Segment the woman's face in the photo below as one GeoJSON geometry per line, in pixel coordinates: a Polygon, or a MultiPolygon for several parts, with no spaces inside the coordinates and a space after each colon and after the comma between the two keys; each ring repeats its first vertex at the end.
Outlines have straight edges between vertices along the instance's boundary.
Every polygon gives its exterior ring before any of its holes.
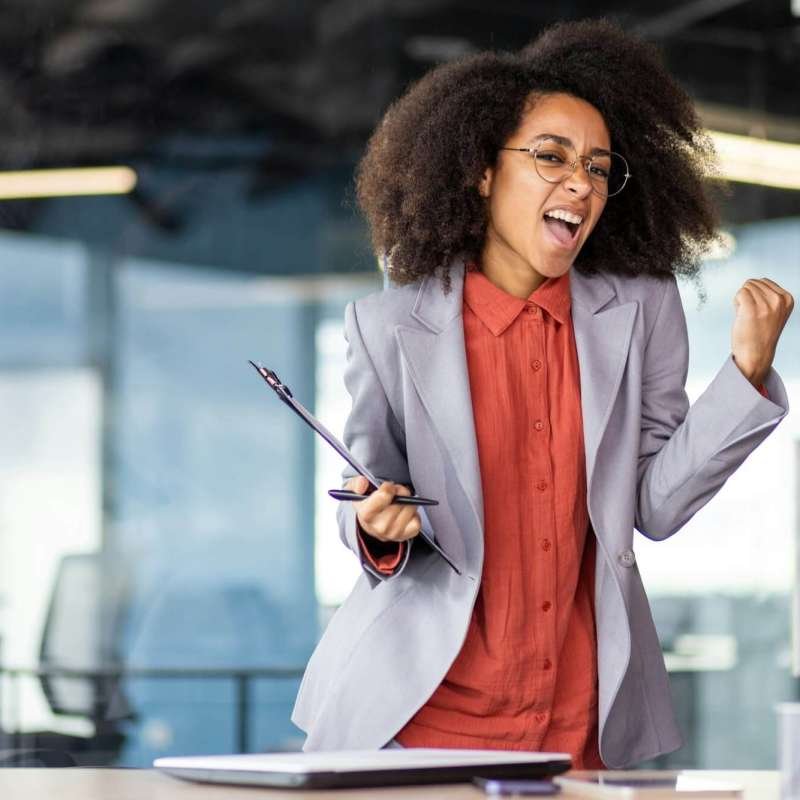
{"type": "MultiPolygon", "coordinates": [[[[597,222],[607,201],[593,191],[584,164],[580,162],[571,176],[560,183],[548,183],[537,172],[530,153],[501,150],[495,166],[487,169],[479,188],[482,195],[487,198],[489,219],[482,264],[485,273],[502,271],[520,286],[529,282],[533,289],[546,278],[560,276],[568,271],[597,222]],[[566,225],[549,217],[548,213],[558,209],[568,212],[574,224],[566,225]],[[574,222],[578,217],[581,222],[575,227],[574,222]]],[[[610,135],[600,111],[587,102],[567,94],[542,95],[528,108],[515,132],[506,143],[505,147],[532,147],[544,134],[568,139],[577,155],[587,155],[596,150],[610,150],[610,135]]]]}

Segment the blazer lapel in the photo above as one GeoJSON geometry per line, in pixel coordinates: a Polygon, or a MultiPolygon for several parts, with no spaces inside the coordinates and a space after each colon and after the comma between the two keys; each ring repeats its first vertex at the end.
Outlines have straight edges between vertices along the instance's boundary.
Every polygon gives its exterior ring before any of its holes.
{"type": "Polygon", "coordinates": [[[610,282],[602,275],[585,276],[573,270],[570,277],[572,305],[572,317],[579,364],[588,494],[590,498],[593,477],[599,448],[618,392],[626,363],[638,304],[634,302],[608,306],[617,295],[610,282]]]}
{"type": "Polygon", "coordinates": [[[423,281],[410,316],[422,325],[419,327],[397,326],[396,335],[412,380],[425,410],[439,434],[452,464],[456,476],[470,500],[478,531],[483,531],[483,503],[479,464],[465,347],[462,316],[463,268],[451,269],[451,291],[445,296],[437,276],[428,276],[423,281]]]}

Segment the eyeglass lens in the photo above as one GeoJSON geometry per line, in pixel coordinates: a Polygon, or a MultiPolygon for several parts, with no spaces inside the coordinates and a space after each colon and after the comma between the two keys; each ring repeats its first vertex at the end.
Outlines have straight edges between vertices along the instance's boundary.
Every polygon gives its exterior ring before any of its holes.
{"type": "MultiPolygon", "coordinates": [[[[612,196],[622,190],[627,179],[627,163],[623,157],[615,153],[608,153],[587,157],[582,157],[581,160],[595,192],[604,197],[612,196]]],[[[533,153],[535,167],[541,178],[552,183],[558,183],[569,177],[577,167],[578,156],[573,147],[546,139],[536,147],[533,153]]]]}

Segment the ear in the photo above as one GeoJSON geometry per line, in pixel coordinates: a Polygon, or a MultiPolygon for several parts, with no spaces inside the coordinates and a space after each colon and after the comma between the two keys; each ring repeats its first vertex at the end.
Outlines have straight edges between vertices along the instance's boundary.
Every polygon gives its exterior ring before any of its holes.
{"type": "Polygon", "coordinates": [[[491,193],[494,172],[491,167],[487,167],[478,185],[479,193],[481,197],[488,198],[491,193]]]}

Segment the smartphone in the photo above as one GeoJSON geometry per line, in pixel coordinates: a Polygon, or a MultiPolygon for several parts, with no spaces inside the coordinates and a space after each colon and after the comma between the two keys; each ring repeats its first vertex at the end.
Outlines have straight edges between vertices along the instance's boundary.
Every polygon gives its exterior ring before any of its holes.
{"type": "Polygon", "coordinates": [[[472,782],[488,795],[495,796],[513,796],[554,795],[560,791],[560,787],[548,780],[498,779],[475,777],[472,782]]]}
{"type": "Polygon", "coordinates": [[[591,798],[613,800],[681,800],[685,798],[731,798],[741,795],[742,787],[731,781],[721,780],[679,771],[576,771],[554,779],[567,794],[591,798]]]}

